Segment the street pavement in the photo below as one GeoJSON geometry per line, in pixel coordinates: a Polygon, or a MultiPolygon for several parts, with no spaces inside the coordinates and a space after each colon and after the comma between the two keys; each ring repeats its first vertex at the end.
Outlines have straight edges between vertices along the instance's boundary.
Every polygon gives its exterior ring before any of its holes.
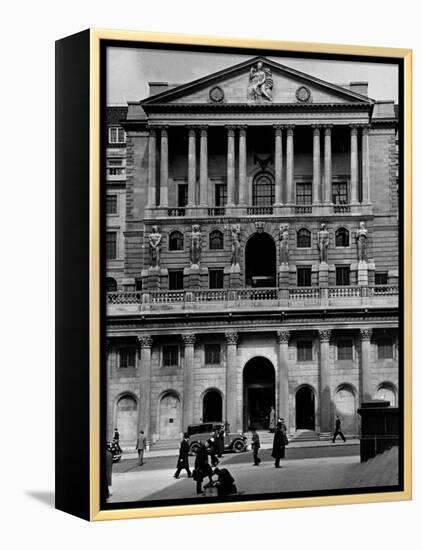
{"type": "MultiPolygon", "coordinates": [[[[275,469],[270,449],[260,449],[261,466],[257,467],[253,466],[252,451],[238,454],[225,454],[219,465],[228,468],[235,479],[238,490],[242,495],[248,495],[341,489],[349,486],[355,481],[357,469],[360,465],[359,442],[345,443],[299,446],[286,448],[286,458],[282,462],[282,468],[275,469]]],[[[185,470],[177,481],[173,476],[176,466],[176,458],[172,456],[151,457],[146,454],[144,466],[137,466],[137,459],[127,459],[113,466],[113,494],[107,502],[114,503],[142,500],[149,501],[168,499],[189,499],[196,498],[202,503],[206,498],[195,494],[195,481],[187,478],[185,470]]],[[[194,458],[190,457],[190,468],[193,469],[194,458]]]]}

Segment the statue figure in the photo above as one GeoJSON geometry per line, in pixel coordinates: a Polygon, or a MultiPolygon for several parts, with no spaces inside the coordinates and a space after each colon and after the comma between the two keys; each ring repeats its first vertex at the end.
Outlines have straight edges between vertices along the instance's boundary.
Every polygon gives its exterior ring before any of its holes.
{"type": "Polygon", "coordinates": [[[289,256],[289,224],[279,225],[279,231],[280,253],[280,264],[288,264],[289,256]]]}
{"type": "Polygon", "coordinates": [[[318,231],[317,247],[319,251],[319,261],[322,263],[327,263],[328,259],[329,234],[326,228],[325,223],[321,223],[321,228],[319,232],[318,231]]]}
{"type": "Polygon", "coordinates": [[[272,102],[272,96],[273,80],[271,71],[269,67],[263,67],[263,63],[259,61],[256,66],[251,68],[249,77],[248,94],[248,99],[252,100],[256,100],[262,97],[272,102]]]}
{"type": "Polygon", "coordinates": [[[199,265],[200,261],[201,254],[202,238],[199,225],[193,225],[191,235],[191,246],[190,250],[191,254],[191,265],[199,265]]]}
{"type": "Polygon", "coordinates": [[[234,266],[239,264],[241,249],[240,238],[241,230],[239,224],[234,224],[231,226],[232,244],[232,250],[231,265],[234,266]]]}
{"type": "Polygon", "coordinates": [[[149,236],[149,246],[151,258],[151,267],[160,267],[160,250],[162,237],[158,230],[158,226],[153,226],[152,231],[149,236]]]}
{"type": "Polygon", "coordinates": [[[356,241],[357,247],[358,261],[367,261],[367,237],[368,231],[365,226],[365,222],[362,221],[359,228],[356,232],[356,241]]]}

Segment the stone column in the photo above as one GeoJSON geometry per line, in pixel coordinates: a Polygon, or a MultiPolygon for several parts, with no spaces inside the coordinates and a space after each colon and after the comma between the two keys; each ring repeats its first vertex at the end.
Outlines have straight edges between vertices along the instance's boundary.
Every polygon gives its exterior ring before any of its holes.
{"type": "Polygon", "coordinates": [[[369,154],[369,125],[365,125],[362,130],[362,203],[366,204],[370,203],[370,177],[369,154]]]}
{"type": "Polygon", "coordinates": [[[147,207],[151,208],[152,207],[156,206],[156,130],[151,127],[149,135],[148,156],[148,203],[147,207]]]}
{"type": "Polygon", "coordinates": [[[282,206],[282,171],[283,167],[282,162],[283,162],[282,155],[282,126],[278,125],[274,126],[275,132],[275,157],[274,161],[275,165],[275,206],[282,206]]]}
{"type": "Polygon", "coordinates": [[[160,151],[161,149],[160,162],[160,206],[167,208],[168,204],[168,132],[167,128],[161,128],[161,144],[160,151]]]}
{"type": "Polygon", "coordinates": [[[331,334],[331,330],[327,329],[319,330],[320,344],[320,433],[326,435],[330,434],[332,430],[331,405],[330,369],[329,362],[329,349],[331,334]]]}
{"type": "Polygon", "coordinates": [[[195,194],[196,188],[196,132],[194,128],[189,128],[188,131],[188,202],[187,206],[191,207],[195,206],[196,202],[195,194]]]}
{"type": "Polygon", "coordinates": [[[150,423],[151,413],[151,358],[152,338],[148,335],[143,335],[138,337],[138,344],[140,348],[140,354],[139,377],[140,389],[139,394],[140,398],[139,415],[139,430],[143,430],[148,441],[150,441],[151,437],[150,423]]]}
{"type": "Polygon", "coordinates": [[[200,202],[200,206],[205,207],[207,206],[208,178],[208,135],[206,126],[200,129],[200,202]]]}
{"type": "Polygon", "coordinates": [[[323,200],[324,204],[331,204],[332,200],[332,157],[331,134],[331,126],[326,126],[324,129],[324,193],[323,200]]]}
{"type": "Polygon", "coordinates": [[[278,417],[285,419],[286,426],[288,431],[290,426],[289,407],[289,391],[288,368],[288,347],[290,336],[290,331],[285,330],[277,331],[278,349],[278,360],[279,382],[279,394],[278,413],[278,417]]]}
{"type": "Polygon", "coordinates": [[[350,144],[350,154],[351,194],[351,204],[358,204],[358,138],[357,140],[358,133],[358,129],[354,124],[350,128],[350,135],[351,139],[350,144]]]}
{"type": "Polygon", "coordinates": [[[313,126],[313,200],[313,204],[318,204],[321,202],[320,195],[320,157],[321,153],[320,148],[320,126],[313,126]]]}
{"type": "Polygon", "coordinates": [[[362,397],[362,402],[366,402],[372,400],[373,396],[372,385],[371,362],[371,345],[372,329],[360,329],[361,343],[361,366],[362,372],[361,376],[362,384],[362,389],[361,393],[362,397]]]}
{"type": "Polygon", "coordinates": [[[293,138],[294,126],[290,124],[287,128],[286,155],[286,175],[287,197],[287,204],[292,205],[295,203],[294,197],[294,143],[293,138]]]}
{"type": "Polygon", "coordinates": [[[246,133],[246,126],[240,126],[239,129],[239,205],[244,206],[246,205],[247,174],[247,156],[246,133]]]}
{"type": "Polygon", "coordinates": [[[227,135],[228,139],[227,144],[227,207],[235,206],[234,205],[235,179],[235,133],[233,127],[227,127],[227,135]]]}
{"type": "Polygon", "coordinates": [[[182,338],[184,346],[184,359],[183,382],[183,431],[186,431],[188,425],[194,423],[194,347],[196,339],[195,334],[189,333],[187,334],[182,334],[182,338]]]}
{"type": "Polygon", "coordinates": [[[237,351],[238,333],[233,331],[227,331],[225,335],[227,342],[227,355],[226,378],[226,421],[229,423],[231,432],[235,432],[240,428],[239,424],[238,409],[237,382],[237,351]]]}

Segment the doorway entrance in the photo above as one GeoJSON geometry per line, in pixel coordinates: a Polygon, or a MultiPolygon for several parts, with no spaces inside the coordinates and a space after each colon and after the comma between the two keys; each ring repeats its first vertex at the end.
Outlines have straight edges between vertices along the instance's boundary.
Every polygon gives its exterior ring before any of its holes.
{"type": "Polygon", "coordinates": [[[181,404],[179,398],[176,394],[170,392],[161,397],[159,408],[159,433],[160,439],[175,439],[180,437],[181,429],[181,404]]]}
{"type": "Polygon", "coordinates": [[[204,396],[203,401],[203,411],[202,420],[205,424],[205,422],[222,422],[222,398],[220,392],[217,390],[208,390],[204,396]]]}
{"type": "Polygon", "coordinates": [[[246,244],[245,253],[245,258],[246,286],[253,287],[272,287],[276,286],[276,247],[273,239],[268,233],[256,233],[250,237],[246,244]]]}
{"type": "Polygon", "coordinates": [[[297,391],[295,400],[296,408],[296,429],[315,430],[315,396],[313,391],[309,386],[304,386],[297,391]]]}
{"type": "Polygon", "coordinates": [[[258,429],[269,429],[269,417],[271,406],[275,407],[275,371],[271,362],[267,359],[263,357],[255,357],[246,363],[243,373],[243,428],[245,432],[253,428],[258,429]]]}

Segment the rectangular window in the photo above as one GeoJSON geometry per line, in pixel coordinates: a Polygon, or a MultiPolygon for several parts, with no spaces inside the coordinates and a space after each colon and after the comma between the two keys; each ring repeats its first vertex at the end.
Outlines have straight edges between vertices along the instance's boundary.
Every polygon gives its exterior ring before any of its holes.
{"type": "Polygon", "coordinates": [[[347,182],[332,182],[332,200],[333,204],[340,205],[347,205],[349,201],[348,200],[348,187],[347,182]]]}
{"type": "Polygon", "coordinates": [[[336,285],[339,286],[349,286],[350,284],[350,266],[337,266],[336,269],[336,285]]]}
{"type": "Polygon", "coordinates": [[[107,195],[106,198],[106,214],[109,215],[116,215],[117,213],[117,195],[107,195]]]}
{"type": "Polygon", "coordinates": [[[375,273],[375,285],[384,285],[388,284],[388,275],[389,274],[385,273],[377,272],[379,273],[375,273]]]}
{"type": "Polygon", "coordinates": [[[226,205],[227,199],[227,185],[225,184],[216,184],[215,187],[215,206],[218,207],[223,207],[226,205]]]}
{"type": "Polygon", "coordinates": [[[186,184],[179,184],[178,187],[178,206],[182,208],[186,207],[187,206],[188,198],[188,185],[186,184]]]}
{"type": "Polygon", "coordinates": [[[220,289],[224,287],[224,270],[222,269],[210,269],[209,272],[209,288],[212,289],[220,289]]]}
{"type": "Polygon", "coordinates": [[[353,343],[352,339],[340,339],[337,341],[337,345],[338,355],[337,353],[338,360],[352,360],[353,358],[353,343]]]}
{"type": "Polygon", "coordinates": [[[120,143],[125,143],[126,141],[126,136],[125,132],[123,128],[115,127],[110,127],[109,130],[109,143],[113,144],[120,143]]]}
{"type": "Polygon", "coordinates": [[[310,266],[298,266],[297,269],[297,285],[298,287],[302,287],[311,286],[311,280],[312,270],[310,266]]]}
{"type": "Polygon", "coordinates": [[[312,184],[308,182],[296,182],[296,205],[312,205],[312,184]]]}
{"type": "Polygon", "coordinates": [[[164,345],[163,348],[163,367],[173,367],[178,366],[179,362],[179,349],[178,345],[164,345]]]}
{"type": "Polygon", "coordinates": [[[142,279],[138,278],[135,278],[135,290],[138,291],[142,291],[142,279]]]}
{"type": "Polygon", "coordinates": [[[119,351],[120,358],[119,365],[120,368],[135,368],[136,366],[136,349],[133,347],[129,347],[125,348],[121,348],[119,351]]]}
{"type": "Polygon", "coordinates": [[[106,236],[106,255],[107,259],[111,260],[117,258],[117,234],[118,233],[114,232],[107,231],[106,236]]]}
{"type": "Polygon", "coordinates": [[[299,362],[312,361],[312,340],[303,340],[297,342],[297,361],[299,362]]]}
{"type": "Polygon", "coordinates": [[[205,344],[205,364],[210,365],[215,365],[220,364],[220,344],[205,344]]]}
{"type": "Polygon", "coordinates": [[[183,270],[169,270],[169,290],[182,290],[184,286],[183,281],[183,270]]]}
{"type": "Polygon", "coordinates": [[[383,339],[378,340],[377,347],[378,345],[378,359],[392,359],[393,357],[393,342],[392,340],[387,338],[383,338],[383,339]]]}

